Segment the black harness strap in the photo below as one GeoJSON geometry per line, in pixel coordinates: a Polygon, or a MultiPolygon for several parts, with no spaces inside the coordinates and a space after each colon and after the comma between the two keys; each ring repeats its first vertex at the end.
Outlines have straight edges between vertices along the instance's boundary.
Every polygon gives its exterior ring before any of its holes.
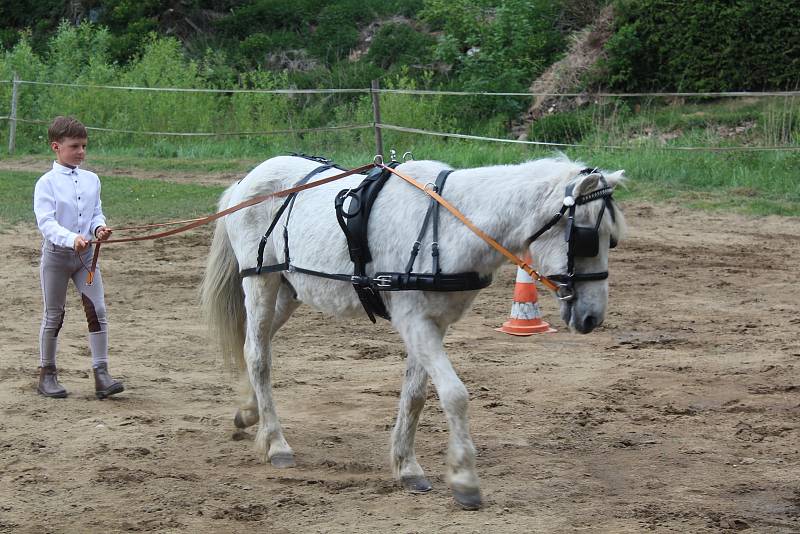
{"type": "MultiPolygon", "coordinates": [[[[243,277],[265,273],[283,271],[288,270],[289,266],[288,245],[288,236],[287,225],[284,225],[284,231],[285,247],[284,245],[285,259],[283,263],[267,266],[263,266],[263,260],[264,252],[267,241],[285,210],[289,207],[289,212],[291,212],[297,193],[293,193],[286,198],[274,217],[270,225],[259,243],[257,261],[256,267],[242,270],[239,274],[243,277]]],[[[316,168],[296,183],[295,187],[306,183],[314,176],[333,167],[329,163],[316,168]]]]}
{"type": "MultiPolygon", "coordinates": [[[[376,167],[357,187],[340,191],[335,198],[335,208],[337,220],[346,237],[350,258],[353,263],[354,269],[352,280],[353,286],[367,314],[372,322],[376,322],[375,315],[390,320],[390,315],[378,291],[366,275],[366,265],[373,260],[369,249],[367,232],[370,213],[377,195],[391,176],[391,172],[376,167]],[[345,207],[345,200],[350,199],[349,204],[345,207]]],[[[398,162],[391,162],[390,167],[398,166],[398,162]]]]}
{"type": "MultiPolygon", "coordinates": [[[[433,217],[432,242],[431,249],[433,264],[432,273],[439,273],[438,262],[438,226],[439,204],[435,199],[431,198],[424,220],[417,238],[413,245],[410,257],[405,269],[405,273],[411,273],[423,239],[432,215],[433,217]]],[[[439,174],[433,187],[434,192],[441,194],[448,177],[454,170],[443,170],[439,174]]]]}
{"type": "Polygon", "coordinates": [[[482,277],[476,272],[469,272],[450,274],[434,273],[420,273],[378,272],[374,278],[374,283],[379,291],[399,291],[412,290],[446,292],[476,290],[488,287],[492,281],[492,276],[482,277]]]}

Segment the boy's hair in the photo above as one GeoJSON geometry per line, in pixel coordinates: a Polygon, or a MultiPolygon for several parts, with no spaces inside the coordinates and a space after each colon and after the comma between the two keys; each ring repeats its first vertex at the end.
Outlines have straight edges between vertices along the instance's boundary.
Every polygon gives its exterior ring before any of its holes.
{"type": "Polygon", "coordinates": [[[49,142],[62,142],[64,138],[70,137],[80,139],[88,139],[88,135],[86,127],[79,121],[73,117],[57,116],[52,122],[48,129],[48,138],[49,142]]]}

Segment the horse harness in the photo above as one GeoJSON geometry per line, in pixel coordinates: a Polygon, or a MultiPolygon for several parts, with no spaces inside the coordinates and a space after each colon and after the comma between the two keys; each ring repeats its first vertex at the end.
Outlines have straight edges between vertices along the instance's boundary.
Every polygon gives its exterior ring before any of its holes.
{"type": "MultiPolygon", "coordinates": [[[[297,193],[289,195],[277,212],[259,244],[256,267],[242,270],[240,274],[244,277],[272,272],[294,272],[352,283],[360,301],[371,321],[376,322],[375,315],[390,320],[390,315],[380,294],[384,291],[405,291],[409,290],[446,292],[477,290],[487,287],[492,281],[491,276],[481,276],[476,272],[469,272],[449,274],[441,273],[439,265],[440,258],[438,241],[439,225],[439,204],[435,199],[431,199],[417,238],[413,244],[409,259],[403,272],[379,272],[371,277],[367,274],[367,264],[372,261],[368,243],[367,228],[373,204],[392,173],[386,169],[378,167],[370,171],[358,186],[340,191],[336,196],[334,205],[337,220],[347,240],[348,251],[354,267],[353,274],[326,273],[296,266],[291,263],[288,236],[288,223],[297,193]],[[263,267],[264,248],[283,213],[288,210],[284,226],[284,262],[263,267]],[[414,273],[413,268],[428,227],[432,222],[432,240],[431,245],[432,273],[414,273]]],[[[296,186],[307,183],[312,177],[335,166],[327,160],[306,157],[325,164],[316,168],[299,181],[296,186]]],[[[429,184],[432,190],[440,194],[452,170],[445,170],[439,173],[435,184],[429,184]]],[[[393,168],[399,164],[393,161],[389,166],[393,168]]]]}
{"type": "MultiPolygon", "coordinates": [[[[566,186],[565,195],[561,209],[542,227],[530,238],[530,242],[534,241],[551,228],[568,212],[564,238],[568,242],[567,261],[567,272],[563,274],[546,275],[550,279],[559,283],[558,299],[563,300],[571,300],[575,297],[574,283],[579,282],[604,280],[608,278],[608,271],[589,273],[575,273],[575,257],[596,257],[599,253],[599,228],[604,214],[607,208],[611,217],[615,222],[616,218],[612,200],[613,188],[609,186],[602,174],[599,179],[603,187],[595,191],[575,197],[573,193],[575,182],[566,186]],[[595,226],[579,226],[574,222],[576,206],[587,204],[597,200],[603,201],[595,226]]],[[[597,169],[588,168],[581,171],[578,176],[591,175],[597,169]]],[[[609,248],[614,248],[618,245],[613,235],[610,239],[609,248]]]]}

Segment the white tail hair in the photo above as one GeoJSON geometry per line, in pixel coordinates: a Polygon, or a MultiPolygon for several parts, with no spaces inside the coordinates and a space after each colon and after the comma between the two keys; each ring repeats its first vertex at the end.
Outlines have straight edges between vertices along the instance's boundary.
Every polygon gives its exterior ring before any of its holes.
{"type": "MultiPolygon", "coordinates": [[[[227,367],[241,372],[245,369],[244,352],[246,312],[244,302],[244,294],[239,273],[239,265],[230,241],[225,222],[226,217],[222,217],[217,221],[200,293],[201,306],[210,331],[216,338],[220,346],[225,363],[227,367]]],[[[219,203],[219,210],[226,209],[236,183],[227,189],[222,196],[219,203]]]]}

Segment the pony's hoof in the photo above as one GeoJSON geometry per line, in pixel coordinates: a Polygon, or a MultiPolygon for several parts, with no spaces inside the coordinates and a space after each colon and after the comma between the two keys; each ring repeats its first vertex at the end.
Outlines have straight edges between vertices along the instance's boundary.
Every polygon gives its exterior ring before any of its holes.
{"type": "Polygon", "coordinates": [[[401,478],[402,485],[409,492],[418,494],[430,492],[432,489],[431,483],[423,476],[409,476],[401,478]]]}
{"type": "Polygon", "coordinates": [[[237,409],[237,411],[234,417],[234,424],[237,428],[241,429],[245,429],[255,424],[259,420],[252,421],[246,420],[241,409],[237,409]]]}
{"type": "Polygon", "coordinates": [[[281,469],[295,467],[296,463],[292,454],[282,453],[273,455],[270,459],[270,462],[273,467],[281,469]]]}
{"type": "Polygon", "coordinates": [[[463,510],[478,510],[482,504],[482,500],[479,488],[475,488],[473,489],[462,490],[454,489],[453,493],[455,501],[463,510]]]}

